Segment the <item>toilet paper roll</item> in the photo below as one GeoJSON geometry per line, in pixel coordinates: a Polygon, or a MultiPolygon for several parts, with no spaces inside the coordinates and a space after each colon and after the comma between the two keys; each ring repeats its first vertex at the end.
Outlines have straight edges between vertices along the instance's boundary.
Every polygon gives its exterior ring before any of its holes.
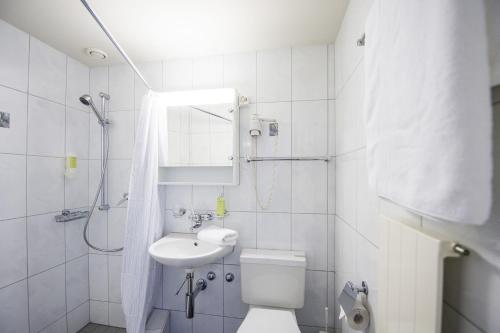
{"type": "Polygon", "coordinates": [[[370,314],[364,305],[366,296],[364,293],[358,293],[353,307],[346,316],[347,317],[347,321],[349,325],[352,329],[360,331],[364,330],[368,327],[370,320],[370,314]]]}

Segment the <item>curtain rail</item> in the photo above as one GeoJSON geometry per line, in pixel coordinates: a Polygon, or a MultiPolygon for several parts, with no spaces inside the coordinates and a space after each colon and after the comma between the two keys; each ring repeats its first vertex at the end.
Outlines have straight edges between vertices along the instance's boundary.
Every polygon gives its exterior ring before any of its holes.
{"type": "Polygon", "coordinates": [[[151,85],[147,81],[124,50],[116,40],[111,33],[103,23],[91,7],[86,0],[80,0],[81,2],[97,23],[101,29],[107,36],[111,42],[125,59],[139,77],[150,90],[152,90],[151,85]]]}

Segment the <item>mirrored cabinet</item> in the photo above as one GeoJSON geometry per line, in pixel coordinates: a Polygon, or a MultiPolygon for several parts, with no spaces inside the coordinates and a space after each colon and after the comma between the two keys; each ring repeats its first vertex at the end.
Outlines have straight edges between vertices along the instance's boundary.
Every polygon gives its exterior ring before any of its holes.
{"type": "Polygon", "coordinates": [[[161,184],[176,185],[237,185],[239,181],[239,95],[235,89],[208,89],[204,90],[181,91],[165,93],[165,100],[166,108],[159,114],[159,180],[161,184]]]}

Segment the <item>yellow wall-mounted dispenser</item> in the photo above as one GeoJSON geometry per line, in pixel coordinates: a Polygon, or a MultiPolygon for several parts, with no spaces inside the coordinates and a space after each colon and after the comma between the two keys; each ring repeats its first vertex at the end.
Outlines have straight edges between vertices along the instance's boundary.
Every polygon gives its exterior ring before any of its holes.
{"type": "Polygon", "coordinates": [[[220,218],[224,217],[226,213],[225,204],[225,199],[222,193],[217,197],[216,204],[216,208],[215,212],[216,216],[220,218]]]}
{"type": "Polygon", "coordinates": [[[72,178],[76,175],[77,169],[77,157],[75,156],[68,156],[66,157],[66,161],[65,176],[68,178],[72,178]]]}

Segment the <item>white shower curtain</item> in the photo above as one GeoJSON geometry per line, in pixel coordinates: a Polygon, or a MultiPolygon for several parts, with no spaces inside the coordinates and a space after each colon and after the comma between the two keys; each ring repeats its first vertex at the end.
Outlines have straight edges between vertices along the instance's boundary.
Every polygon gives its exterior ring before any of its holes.
{"type": "Polygon", "coordinates": [[[153,305],[153,291],[158,280],[160,266],[149,256],[148,247],[162,235],[162,208],[160,190],[158,184],[158,113],[165,107],[160,94],[151,91],[143,98],[139,120],[136,131],[134,151],[130,178],[127,215],[127,222],[124,240],[123,262],[121,280],[122,300],[128,333],[143,333],[148,315],[153,305]]]}

